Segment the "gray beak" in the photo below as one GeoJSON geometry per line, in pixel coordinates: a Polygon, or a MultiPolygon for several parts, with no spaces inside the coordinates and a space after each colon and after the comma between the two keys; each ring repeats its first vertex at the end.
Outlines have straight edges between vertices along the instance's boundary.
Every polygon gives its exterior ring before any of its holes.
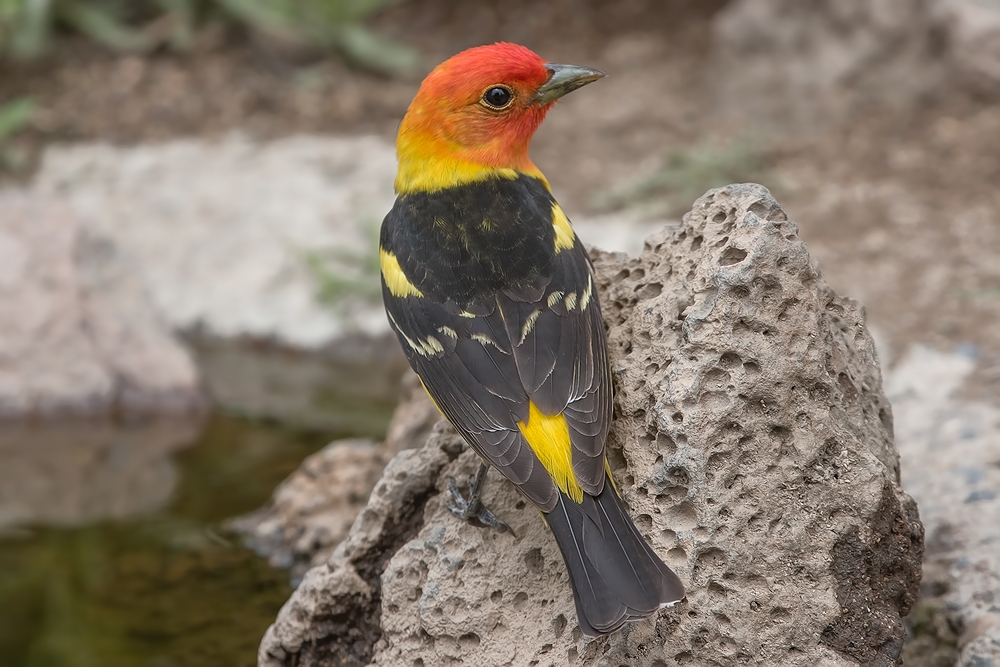
{"type": "Polygon", "coordinates": [[[535,100],[540,106],[553,102],[559,98],[581,87],[606,76],[604,72],[594,69],[580,66],[548,63],[546,67],[551,73],[549,80],[540,87],[536,93],[535,100]]]}

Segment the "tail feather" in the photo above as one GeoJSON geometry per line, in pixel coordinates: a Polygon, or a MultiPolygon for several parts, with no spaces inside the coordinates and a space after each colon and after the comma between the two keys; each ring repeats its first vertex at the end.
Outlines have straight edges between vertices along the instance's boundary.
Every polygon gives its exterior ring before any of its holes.
{"type": "Polygon", "coordinates": [[[683,586],[678,578],[648,546],[629,517],[611,482],[607,480],[599,496],[584,495],[583,504],[578,504],[562,493],[556,507],[545,516],[563,555],[574,594],[578,619],[585,635],[597,636],[611,632],[627,622],[649,616],[662,606],[677,602],[684,597],[683,586]]]}

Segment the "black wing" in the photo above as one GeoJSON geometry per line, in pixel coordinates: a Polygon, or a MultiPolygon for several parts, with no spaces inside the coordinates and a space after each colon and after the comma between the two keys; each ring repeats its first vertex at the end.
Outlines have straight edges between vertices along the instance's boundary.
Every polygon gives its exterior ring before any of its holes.
{"type": "Polygon", "coordinates": [[[383,283],[383,293],[389,318],[409,361],[438,407],[481,456],[493,464],[543,511],[552,511],[557,501],[557,488],[521,434],[518,423],[528,420],[529,399],[545,414],[563,414],[569,427],[574,472],[583,491],[596,496],[604,485],[604,446],[611,418],[611,391],[604,330],[588,257],[579,240],[573,246],[556,254],[549,272],[526,286],[503,290],[462,307],[427,296],[394,297],[383,283]]]}

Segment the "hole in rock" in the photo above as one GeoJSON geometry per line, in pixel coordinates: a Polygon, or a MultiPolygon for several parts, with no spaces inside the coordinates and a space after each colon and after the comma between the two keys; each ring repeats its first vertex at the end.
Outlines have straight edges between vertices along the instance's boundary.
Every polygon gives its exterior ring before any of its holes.
{"type": "Polygon", "coordinates": [[[536,573],[541,572],[544,566],[544,558],[539,548],[532,548],[525,554],[524,559],[529,571],[536,573]]]}
{"type": "Polygon", "coordinates": [[[736,264],[744,260],[747,256],[747,252],[734,246],[729,246],[720,254],[719,261],[719,265],[726,266],[736,264]]]}

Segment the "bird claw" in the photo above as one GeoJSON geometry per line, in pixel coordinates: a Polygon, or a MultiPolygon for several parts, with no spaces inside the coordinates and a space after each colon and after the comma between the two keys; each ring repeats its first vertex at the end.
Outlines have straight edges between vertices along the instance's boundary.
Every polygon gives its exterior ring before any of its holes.
{"type": "Polygon", "coordinates": [[[469,490],[470,499],[466,499],[452,476],[447,478],[449,492],[452,502],[444,504],[446,508],[453,514],[463,520],[471,522],[476,521],[483,525],[496,529],[502,532],[510,532],[513,536],[514,532],[507,523],[493,514],[490,510],[483,505],[478,496],[474,492],[475,480],[474,476],[468,476],[465,485],[469,490]]]}

